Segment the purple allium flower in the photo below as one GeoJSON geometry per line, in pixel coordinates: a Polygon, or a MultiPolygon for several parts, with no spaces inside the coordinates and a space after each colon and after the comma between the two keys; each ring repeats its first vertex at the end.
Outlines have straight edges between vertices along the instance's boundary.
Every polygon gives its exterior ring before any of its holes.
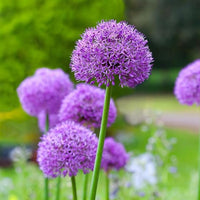
{"type": "Polygon", "coordinates": [[[85,31],[82,36],[82,39],[77,41],[75,49],[72,54],[71,63],[70,65],[74,73],[77,80],[85,81],[92,84],[96,82],[100,85],[104,84],[109,86],[108,79],[114,86],[115,82],[115,78],[119,77],[121,87],[126,86],[134,88],[136,85],[140,84],[149,77],[152,66],[153,58],[148,46],[147,45],[147,41],[142,33],[138,32],[134,26],[129,25],[125,22],[121,22],[117,23],[114,19],[107,22],[103,21],[96,26],[96,28],[90,28],[85,31]]]}
{"type": "Polygon", "coordinates": [[[181,104],[185,104],[190,105],[195,104],[200,105],[200,59],[198,59],[188,65],[180,71],[175,83],[174,93],[176,97],[181,104]]]}
{"type": "Polygon", "coordinates": [[[17,89],[17,92],[21,103],[24,110],[29,114],[33,116],[37,116],[41,111],[44,111],[49,114],[54,114],[58,112],[62,99],[73,90],[73,85],[69,78],[70,77],[66,74],[60,69],[56,69],[52,70],[47,68],[42,68],[37,70],[33,76],[27,78],[21,83],[17,89]]]}
{"type": "Polygon", "coordinates": [[[118,170],[122,168],[126,165],[127,162],[129,157],[124,147],[121,143],[116,142],[114,139],[109,137],[105,139],[103,152],[101,164],[101,168],[103,168],[106,172],[112,169],[118,170]]]}
{"type": "Polygon", "coordinates": [[[76,176],[79,170],[83,170],[84,173],[88,173],[90,169],[93,170],[98,140],[95,134],[92,133],[92,131],[72,121],[66,121],[66,122],[59,124],[54,128],[50,130],[47,134],[43,135],[39,144],[37,161],[38,161],[41,170],[42,170],[46,177],[56,177],[61,175],[66,176],[67,174],[71,177],[72,176],[76,176]]]}
{"type": "MultiPolygon", "coordinates": [[[[40,131],[44,132],[45,130],[46,119],[46,115],[44,111],[42,111],[42,113],[41,111],[37,117],[38,119],[38,124],[40,131]]],[[[56,126],[59,122],[58,114],[51,114],[47,117],[49,117],[49,129],[50,129],[56,126]]]]}
{"type": "MultiPolygon", "coordinates": [[[[71,120],[72,120],[78,123],[83,124],[89,127],[92,127],[99,128],[101,124],[102,115],[104,102],[105,92],[106,91],[97,87],[82,83],[77,85],[77,90],[76,88],[73,92],[66,96],[61,105],[61,107],[59,113],[59,117],[60,121],[71,120]]],[[[113,100],[111,98],[108,117],[108,121],[107,126],[109,127],[115,120],[117,114],[115,105],[113,100]]]]}

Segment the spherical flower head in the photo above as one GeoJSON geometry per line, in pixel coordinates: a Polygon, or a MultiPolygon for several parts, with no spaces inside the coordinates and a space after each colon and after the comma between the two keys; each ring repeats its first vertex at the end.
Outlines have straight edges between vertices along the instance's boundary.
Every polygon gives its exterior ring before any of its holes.
{"type": "MultiPolygon", "coordinates": [[[[60,121],[71,120],[89,127],[99,128],[101,124],[102,115],[104,103],[105,94],[105,90],[101,89],[97,87],[86,84],[78,84],[76,89],[71,93],[65,97],[62,103],[59,113],[59,117],[60,121]]],[[[108,121],[107,125],[108,127],[115,121],[117,113],[115,105],[113,100],[111,98],[108,117],[108,121]]]]}
{"type": "Polygon", "coordinates": [[[54,114],[58,112],[62,99],[73,90],[73,85],[69,78],[70,77],[66,74],[60,69],[54,69],[54,70],[46,68],[42,68],[37,70],[33,76],[27,78],[21,83],[17,89],[17,92],[21,103],[23,108],[29,115],[36,116],[42,111],[46,111],[44,112],[50,114],[54,114]]]}
{"type": "Polygon", "coordinates": [[[200,59],[195,60],[195,61],[188,65],[180,71],[175,83],[174,93],[176,97],[181,104],[191,105],[193,104],[200,105],[200,59]]]}
{"type": "MultiPolygon", "coordinates": [[[[45,132],[46,120],[46,114],[43,110],[42,113],[41,111],[37,117],[38,119],[38,125],[41,132],[45,132]]],[[[50,114],[48,115],[49,123],[48,121],[49,125],[49,129],[50,129],[56,126],[59,122],[58,114],[50,114]]]]}
{"type": "Polygon", "coordinates": [[[68,121],[63,123],[59,124],[54,128],[50,130],[47,134],[43,135],[38,145],[39,146],[38,151],[38,155],[37,160],[41,169],[46,177],[50,177],[54,178],[61,175],[66,177],[67,173],[70,177],[72,176],[76,176],[79,170],[83,170],[84,173],[88,173],[90,169],[93,170],[98,140],[95,134],[92,133],[92,131],[82,126],[71,121],[68,121]]]}
{"type": "Polygon", "coordinates": [[[75,49],[72,54],[71,62],[71,66],[72,70],[75,74],[77,80],[85,81],[92,84],[92,83],[96,82],[100,85],[104,84],[108,86],[110,83],[114,86],[117,76],[120,81],[121,87],[126,86],[134,88],[136,85],[140,84],[149,77],[152,66],[153,58],[148,46],[147,45],[147,41],[144,37],[144,35],[137,31],[135,27],[127,24],[126,22],[121,22],[117,23],[115,20],[107,21],[108,22],[103,21],[94,28],[87,29],[83,34],[81,40],[77,41],[75,49]]]}
{"type": "Polygon", "coordinates": [[[106,138],[104,144],[102,159],[101,164],[101,168],[102,168],[107,172],[112,169],[119,170],[125,166],[128,160],[129,156],[126,151],[124,147],[121,143],[116,142],[114,139],[109,137],[110,138],[106,138]]]}

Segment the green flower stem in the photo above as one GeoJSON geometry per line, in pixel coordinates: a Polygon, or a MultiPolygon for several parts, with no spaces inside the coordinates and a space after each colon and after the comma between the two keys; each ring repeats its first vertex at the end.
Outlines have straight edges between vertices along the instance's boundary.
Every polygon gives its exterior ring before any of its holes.
{"type": "Polygon", "coordinates": [[[109,200],[109,173],[106,173],[106,177],[105,175],[106,179],[106,196],[105,200],[109,200]]]}
{"type": "Polygon", "coordinates": [[[107,123],[109,108],[111,95],[111,91],[112,85],[106,87],[106,93],[104,103],[103,114],[101,124],[100,132],[99,136],[99,140],[96,157],[94,168],[94,172],[93,173],[91,186],[90,191],[89,200],[95,200],[96,194],[97,186],[99,175],[100,168],[102,155],[104,143],[105,137],[106,135],[107,123]]]}
{"type": "Polygon", "coordinates": [[[56,192],[56,200],[59,200],[60,198],[60,188],[61,180],[61,176],[58,176],[57,179],[56,192]]]}
{"type": "Polygon", "coordinates": [[[86,200],[87,198],[87,188],[88,184],[89,174],[85,174],[84,176],[84,180],[83,191],[83,200],[86,200]]]}
{"type": "Polygon", "coordinates": [[[76,185],[75,178],[73,175],[71,178],[72,188],[73,196],[73,200],[77,200],[77,196],[76,185]]]}
{"type": "Polygon", "coordinates": [[[199,137],[198,150],[198,195],[197,200],[200,200],[200,130],[199,133],[199,137]]]}
{"type": "Polygon", "coordinates": [[[44,182],[45,180],[45,198],[43,199],[48,200],[49,198],[49,192],[48,188],[49,184],[48,178],[45,178],[44,182]]]}
{"type": "Polygon", "coordinates": [[[50,115],[46,114],[45,125],[45,134],[48,132],[49,128],[49,116],[50,115]]]}
{"type": "MultiPolygon", "coordinates": [[[[49,182],[48,178],[45,178],[44,183],[45,190],[45,194],[44,199],[47,200],[49,199],[49,188],[48,190],[49,186],[49,182]]],[[[46,114],[45,125],[45,135],[48,131],[49,127],[49,118],[48,114],[46,114]]]]}

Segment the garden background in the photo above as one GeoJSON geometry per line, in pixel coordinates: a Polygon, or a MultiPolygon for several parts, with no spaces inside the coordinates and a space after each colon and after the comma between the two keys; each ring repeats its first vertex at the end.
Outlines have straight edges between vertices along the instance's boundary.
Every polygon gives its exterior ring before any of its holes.
{"type": "MultiPolygon", "coordinates": [[[[59,0],[52,1],[36,0],[10,0],[0,2],[0,121],[0,181],[6,177],[12,178],[15,184],[17,179],[12,167],[5,167],[11,165],[7,155],[12,147],[24,144],[30,146],[37,144],[39,137],[39,131],[36,118],[28,116],[22,109],[17,96],[16,89],[22,80],[33,74],[36,69],[41,67],[56,68],[61,68],[70,75],[71,80],[75,81],[74,77],[69,68],[70,57],[76,41],[87,27],[92,27],[102,20],[116,19],[118,21],[124,20],[135,25],[137,29],[143,33],[149,42],[149,46],[155,59],[151,76],[146,82],[134,89],[115,87],[112,94],[118,107],[119,116],[115,124],[110,128],[109,133],[116,136],[123,132],[127,139],[122,139],[127,150],[137,153],[144,152],[147,141],[150,135],[140,130],[143,125],[142,114],[145,111],[152,113],[153,118],[159,112],[158,118],[163,122],[168,137],[176,137],[177,141],[172,152],[177,158],[177,171],[176,175],[167,179],[164,187],[169,199],[173,199],[173,195],[180,196],[175,199],[195,197],[197,180],[197,149],[200,114],[196,106],[189,107],[180,105],[173,95],[174,82],[181,68],[199,57],[200,53],[200,2],[196,0],[191,1],[173,0],[124,0],[100,0],[73,0],[69,1],[59,0]]],[[[11,193],[16,194],[14,188],[11,193]]]]}

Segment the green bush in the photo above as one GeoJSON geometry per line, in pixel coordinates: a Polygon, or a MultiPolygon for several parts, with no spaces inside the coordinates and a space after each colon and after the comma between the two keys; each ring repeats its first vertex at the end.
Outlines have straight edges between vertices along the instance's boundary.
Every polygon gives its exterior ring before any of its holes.
{"type": "Polygon", "coordinates": [[[122,0],[112,0],[108,1],[104,0],[100,1],[96,0],[73,0],[69,1],[61,0],[50,1],[40,0],[12,0],[8,1],[1,1],[0,4],[0,39],[1,43],[0,48],[0,61],[1,65],[0,70],[0,91],[1,95],[0,102],[0,110],[3,111],[11,109],[18,104],[16,93],[16,89],[20,82],[28,76],[33,74],[36,68],[44,67],[57,68],[63,68],[66,72],[70,72],[69,66],[70,56],[75,44],[75,41],[80,38],[80,34],[88,27],[94,26],[103,19],[107,20],[112,19],[122,20],[123,18],[124,5],[122,0]]]}

